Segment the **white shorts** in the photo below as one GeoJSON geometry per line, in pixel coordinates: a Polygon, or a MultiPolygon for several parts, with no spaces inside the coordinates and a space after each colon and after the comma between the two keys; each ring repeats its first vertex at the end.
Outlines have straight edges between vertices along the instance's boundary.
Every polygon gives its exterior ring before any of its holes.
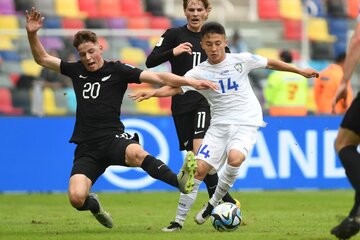
{"type": "Polygon", "coordinates": [[[196,158],[203,160],[213,167],[214,167],[218,172],[227,160],[227,157],[230,150],[235,150],[239,151],[247,157],[248,154],[252,149],[255,143],[259,127],[255,126],[244,125],[234,124],[218,124],[214,125],[211,125],[206,133],[201,145],[196,155],[196,158]]]}

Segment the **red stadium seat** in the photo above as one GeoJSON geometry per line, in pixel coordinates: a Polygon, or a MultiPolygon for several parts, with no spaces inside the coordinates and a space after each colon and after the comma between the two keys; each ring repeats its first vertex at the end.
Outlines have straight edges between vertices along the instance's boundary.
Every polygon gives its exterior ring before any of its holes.
{"type": "Polygon", "coordinates": [[[142,2],[141,0],[120,0],[120,6],[122,14],[128,16],[137,16],[146,15],[146,14],[143,7],[142,2]]]}
{"type": "Polygon", "coordinates": [[[15,108],[13,105],[12,97],[10,89],[6,88],[0,88],[0,114],[9,115],[19,115],[23,114],[23,109],[19,108],[15,108]]]}
{"type": "Polygon", "coordinates": [[[98,11],[97,0],[78,0],[79,10],[82,12],[86,13],[87,16],[91,18],[93,17],[97,17],[98,15],[98,11]]]}
{"type": "Polygon", "coordinates": [[[275,19],[280,19],[279,8],[278,4],[278,0],[259,0],[257,1],[258,7],[258,15],[260,19],[272,19],[277,20],[275,19]]]}
{"type": "Polygon", "coordinates": [[[81,29],[85,28],[85,24],[83,20],[78,18],[73,18],[66,17],[62,18],[62,27],[65,29],[81,29]]]}
{"type": "Polygon", "coordinates": [[[99,17],[120,17],[121,15],[120,0],[99,0],[98,5],[98,13],[99,17]]]}
{"type": "Polygon", "coordinates": [[[169,18],[160,16],[155,16],[157,17],[151,17],[150,19],[150,23],[149,27],[152,29],[166,29],[170,28],[172,24],[169,18]]]}
{"type": "Polygon", "coordinates": [[[120,17],[121,15],[120,0],[99,0],[98,5],[99,12],[99,17],[120,17]]]}
{"type": "Polygon", "coordinates": [[[128,28],[131,29],[144,29],[149,28],[150,21],[149,17],[145,16],[139,16],[135,17],[129,17],[128,20],[128,28]]]}
{"type": "Polygon", "coordinates": [[[360,0],[347,0],[347,14],[349,17],[354,19],[357,18],[359,12],[358,11],[360,3],[360,0]]]}
{"type": "Polygon", "coordinates": [[[287,40],[301,40],[302,34],[302,22],[301,20],[289,19],[283,19],[284,38],[287,40]]]}

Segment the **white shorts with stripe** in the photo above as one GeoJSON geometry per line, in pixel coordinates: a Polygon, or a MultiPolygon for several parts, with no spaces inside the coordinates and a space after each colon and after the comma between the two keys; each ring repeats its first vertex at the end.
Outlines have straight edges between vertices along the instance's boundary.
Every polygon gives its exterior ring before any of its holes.
{"type": "Polygon", "coordinates": [[[255,144],[259,126],[254,126],[235,124],[217,124],[215,125],[211,125],[206,133],[202,143],[196,155],[196,158],[203,160],[213,167],[214,167],[218,172],[227,160],[227,157],[230,150],[235,150],[239,151],[244,154],[246,159],[248,154],[251,150],[255,144]]]}

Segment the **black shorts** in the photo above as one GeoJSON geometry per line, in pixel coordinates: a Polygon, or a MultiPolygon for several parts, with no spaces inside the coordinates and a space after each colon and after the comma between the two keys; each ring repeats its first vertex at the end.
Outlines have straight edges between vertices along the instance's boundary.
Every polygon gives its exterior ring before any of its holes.
{"type": "Polygon", "coordinates": [[[341,123],[341,127],[344,128],[351,130],[360,135],[360,93],[359,91],[357,95],[355,98],[352,102],[351,105],[348,110],[347,110],[341,123]]]}
{"type": "Polygon", "coordinates": [[[210,124],[211,116],[209,107],[201,107],[193,111],[182,114],[177,115],[173,115],[173,118],[177,133],[179,144],[179,149],[188,151],[193,150],[193,139],[203,139],[208,128],[210,124]]]}
{"type": "Polygon", "coordinates": [[[92,182],[93,185],[99,177],[105,172],[106,168],[112,165],[116,165],[127,166],[125,162],[125,153],[126,147],[130,144],[134,143],[139,144],[137,142],[119,133],[119,134],[108,135],[106,136],[91,140],[84,143],[78,144],[75,150],[75,155],[71,175],[72,176],[75,174],[83,174],[87,176],[92,182]]]}

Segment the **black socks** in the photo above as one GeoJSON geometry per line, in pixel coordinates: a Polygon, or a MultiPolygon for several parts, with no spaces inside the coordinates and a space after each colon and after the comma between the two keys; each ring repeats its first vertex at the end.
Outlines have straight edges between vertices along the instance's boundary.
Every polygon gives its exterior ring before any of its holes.
{"type": "Polygon", "coordinates": [[[360,214],[359,210],[360,206],[360,173],[359,175],[360,169],[360,155],[357,151],[357,146],[346,146],[339,151],[339,157],[345,170],[346,176],[347,174],[348,179],[355,190],[355,202],[353,207],[348,216],[353,217],[360,214]]]}
{"type": "Polygon", "coordinates": [[[141,168],[145,171],[152,177],[156,179],[160,180],[168,184],[177,188],[178,188],[178,183],[177,176],[165,163],[158,159],[150,155],[146,156],[142,163],[141,168]]]}
{"type": "Polygon", "coordinates": [[[77,210],[82,211],[89,210],[94,214],[99,212],[100,208],[99,204],[95,199],[91,198],[88,196],[85,201],[82,207],[81,208],[77,208],[77,210]]]}

